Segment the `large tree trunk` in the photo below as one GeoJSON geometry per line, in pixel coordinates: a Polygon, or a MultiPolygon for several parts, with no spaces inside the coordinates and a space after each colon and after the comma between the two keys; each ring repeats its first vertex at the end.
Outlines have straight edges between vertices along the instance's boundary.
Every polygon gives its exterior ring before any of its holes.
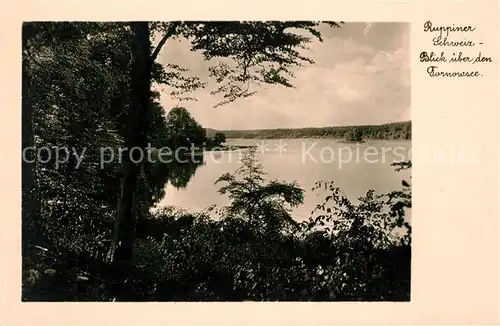
{"type": "MultiPolygon", "coordinates": [[[[31,63],[24,57],[22,63],[22,143],[21,154],[22,156],[24,148],[32,148],[25,153],[25,157],[21,157],[22,177],[22,240],[23,256],[28,253],[25,251],[35,245],[42,246],[47,246],[47,240],[44,238],[40,228],[39,215],[39,206],[38,199],[36,195],[36,177],[35,170],[36,166],[34,149],[35,143],[34,138],[35,134],[34,127],[34,115],[31,94],[34,90],[30,78],[28,65],[31,63]]],[[[34,32],[31,24],[23,24],[22,47],[24,52],[27,48],[29,39],[33,37],[34,32]]]]}
{"type": "Polygon", "coordinates": [[[149,27],[147,22],[131,22],[132,38],[132,69],[131,84],[132,90],[130,111],[127,118],[126,139],[126,145],[129,151],[123,153],[122,161],[123,163],[121,189],[110,254],[112,261],[123,262],[129,260],[132,254],[137,222],[137,187],[142,166],[140,150],[144,151],[147,145],[149,105],[151,93],[151,73],[149,27]]]}

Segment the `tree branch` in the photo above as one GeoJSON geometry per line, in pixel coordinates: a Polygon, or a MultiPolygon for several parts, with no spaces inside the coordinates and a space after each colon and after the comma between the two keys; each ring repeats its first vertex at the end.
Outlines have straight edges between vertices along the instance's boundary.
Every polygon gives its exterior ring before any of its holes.
{"type": "Polygon", "coordinates": [[[168,29],[166,33],[162,38],[156,47],[150,59],[150,64],[154,63],[162,48],[168,39],[174,35],[178,26],[180,25],[180,22],[173,22],[168,29]]]}

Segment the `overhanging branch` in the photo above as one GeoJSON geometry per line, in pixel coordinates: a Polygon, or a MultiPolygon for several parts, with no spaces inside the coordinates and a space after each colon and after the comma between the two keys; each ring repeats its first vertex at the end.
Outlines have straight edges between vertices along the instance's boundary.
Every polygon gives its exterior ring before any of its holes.
{"type": "Polygon", "coordinates": [[[151,56],[150,61],[151,66],[155,61],[159,54],[163,46],[169,38],[173,36],[175,33],[177,28],[180,24],[180,22],[173,22],[168,29],[166,33],[159,42],[151,56]]]}

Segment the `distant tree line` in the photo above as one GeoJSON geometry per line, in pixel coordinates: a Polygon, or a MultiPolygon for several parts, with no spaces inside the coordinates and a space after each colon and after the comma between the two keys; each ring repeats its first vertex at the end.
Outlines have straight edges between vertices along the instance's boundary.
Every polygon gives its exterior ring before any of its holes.
{"type": "Polygon", "coordinates": [[[247,139],[274,139],[297,138],[335,138],[344,139],[349,138],[350,135],[355,134],[363,139],[385,139],[390,140],[399,139],[403,139],[407,140],[411,139],[411,121],[400,122],[378,125],[341,126],[328,127],[290,128],[268,129],[244,130],[221,130],[207,129],[207,134],[209,137],[217,132],[224,133],[227,139],[236,139],[240,138],[247,139]]]}
{"type": "Polygon", "coordinates": [[[211,133],[209,137],[207,134],[207,129],[203,128],[201,124],[195,120],[186,108],[182,107],[174,107],[169,112],[166,118],[166,123],[161,127],[164,134],[163,143],[159,143],[157,147],[168,146],[175,148],[181,147],[190,148],[193,146],[197,148],[217,146],[221,146],[226,140],[225,134],[219,132],[211,133]]]}

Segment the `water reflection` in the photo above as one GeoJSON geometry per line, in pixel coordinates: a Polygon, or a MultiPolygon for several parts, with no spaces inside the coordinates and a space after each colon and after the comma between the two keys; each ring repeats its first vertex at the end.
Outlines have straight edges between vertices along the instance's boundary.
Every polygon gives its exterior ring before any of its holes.
{"type": "MultiPolygon", "coordinates": [[[[294,209],[293,215],[296,220],[303,220],[309,218],[311,212],[323,198],[323,193],[311,191],[316,181],[333,181],[353,203],[357,203],[360,196],[364,196],[369,189],[373,189],[379,194],[402,189],[401,180],[409,180],[412,171],[396,172],[390,163],[407,159],[406,153],[411,149],[411,141],[384,141],[372,140],[360,145],[340,145],[333,139],[291,139],[283,141],[286,151],[279,153],[280,140],[265,140],[264,144],[256,140],[236,140],[229,140],[227,144],[240,146],[257,144],[267,151],[259,152],[258,158],[263,167],[268,180],[275,180],[296,181],[305,192],[304,204],[294,209]],[[339,148],[350,148],[351,152],[339,148]],[[350,152],[353,158],[348,160],[350,152]],[[342,154],[341,158],[338,153],[342,154]]],[[[157,203],[157,207],[170,206],[176,206],[194,212],[199,212],[215,204],[220,207],[229,204],[230,199],[226,196],[219,193],[214,183],[222,174],[235,171],[240,165],[239,160],[240,153],[236,151],[223,151],[219,152],[206,152],[204,167],[196,171],[196,176],[191,178],[187,187],[180,189],[169,183],[165,185],[166,198],[157,203]]]]}
{"type": "Polygon", "coordinates": [[[165,184],[169,184],[177,189],[182,189],[186,188],[189,182],[193,177],[200,166],[205,165],[205,159],[202,155],[198,156],[186,157],[186,159],[181,162],[174,160],[169,163],[160,163],[162,162],[151,163],[146,171],[146,175],[151,194],[150,195],[151,200],[150,205],[153,206],[163,199],[165,196],[165,184]]]}

